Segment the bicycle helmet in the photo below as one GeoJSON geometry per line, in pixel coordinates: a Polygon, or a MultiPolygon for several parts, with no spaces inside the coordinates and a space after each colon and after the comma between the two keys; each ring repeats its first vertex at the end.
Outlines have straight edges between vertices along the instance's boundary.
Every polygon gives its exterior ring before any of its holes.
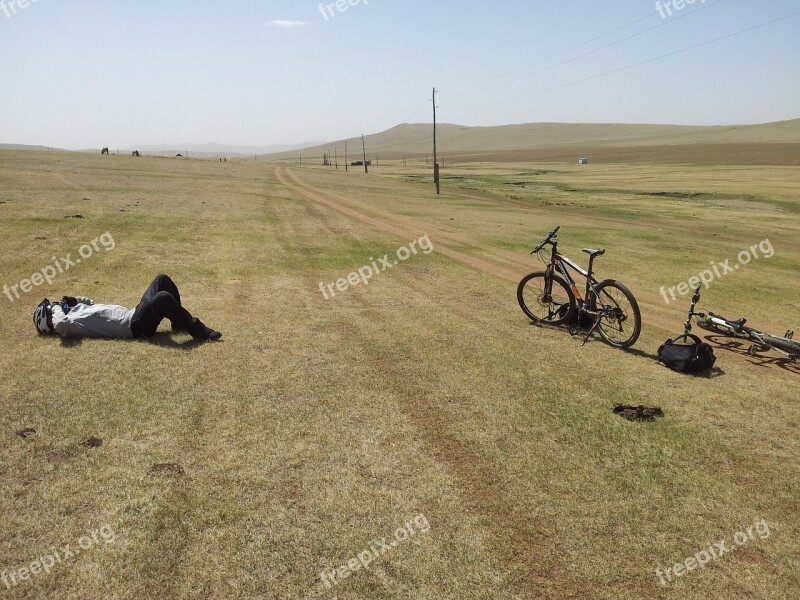
{"type": "Polygon", "coordinates": [[[52,327],[52,320],[49,316],[49,311],[51,311],[50,302],[46,297],[36,308],[34,311],[33,318],[34,324],[39,334],[46,335],[54,333],[54,329],[52,327]]]}

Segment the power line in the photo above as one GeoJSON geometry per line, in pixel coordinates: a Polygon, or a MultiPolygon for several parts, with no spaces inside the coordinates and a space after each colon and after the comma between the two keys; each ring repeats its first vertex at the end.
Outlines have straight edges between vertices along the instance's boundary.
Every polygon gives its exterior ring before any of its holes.
{"type": "MultiPolygon", "coordinates": [[[[725,0],[716,0],[715,2],[704,5],[694,11],[677,16],[661,23],[605,45],[534,72],[523,75],[514,79],[454,96],[451,97],[455,99],[493,89],[506,86],[511,84],[569,63],[627,41],[656,29],[675,23],[681,19],[693,16],[701,11],[712,7],[724,1],[725,0]]],[[[521,70],[538,63],[533,63],[527,67],[516,70],[521,70]]]]}
{"type": "Polygon", "coordinates": [[[581,47],[592,42],[603,38],[616,32],[643,21],[653,18],[658,13],[652,12],[646,16],[630,22],[605,33],[580,43],[576,45],[533,62],[511,70],[473,83],[457,86],[449,90],[445,89],[445,92],[458,90],[479,85],[531,67],[581,47]]]}
{"type": "MultiPolygon", "coordinates": [[[[656,12],[652,12],[645,16],[613,29],[607,32],[566,49],[547,56],[534,62],[488,78],[469,84],[453,87],[450,91],[462,89],[479,85],[534,66],[552,58],[554,58],[576,49],[638,23],[652,18],[658,14],[656,12]]],[[[430,100],[426,99],[404,119],[398,123],[410,123],[413,118],[425,107],[430,100]]],[[[408,143],[418,143],[426,140],[428,138],[422,138],[418,140],[414,140],[408,143]]],[[[380,145],[375,147],[381,147],[386,145],[380,145]]],[[[462,96],[454,96],[457,98],[462,96]]]]}
{"type": "Polygon", "coordinates": [[[412,118],[416,116],[423,108],[425,108],[430,100],[426,99],[406,118],[400,121],[399,123],[410,123],[412,118]]]}
{"type": "Polygon", "coordinates": [[[800,14],[800,10],[776,19],[753,26],[733,33],[677,50],[672,52],[595,75],[537,91],[512,97],[497,100],[474,104],[453,106],[453,108],[461,108],[481,106],[516,100],[567,87],[613,74],[632,68],[657,61],[666,58],[720,41],[779,22],[800,14]]]}

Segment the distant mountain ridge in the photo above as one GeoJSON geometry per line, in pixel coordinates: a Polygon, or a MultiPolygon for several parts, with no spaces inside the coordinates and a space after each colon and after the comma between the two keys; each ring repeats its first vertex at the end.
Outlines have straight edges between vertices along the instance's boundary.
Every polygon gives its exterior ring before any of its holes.
{"type": "Polygon", "coordinates": [[[212,142],[203,144],[167,144],[132,146],[119,150],[128,152],[135,150],[151,153],[183,153],[187,151],[191,154],[206,156],[250,156],[286,152],[314,145],[324,144],[325,142],[317,140],[298,144],[278,144],[267,146],[253,146],[221,144],[212,142]]]}
{"type": "Polygon", "coordinates": [[[66,151],[62,149],[38,145],[12,144],[7,143],[0,143],[0,149],[7,150],[16,150],[39,151],[66,151]]]}
{"type": "MultiPolygon", "coordinates": [[[[325,143],[319,140],[315,140],[298,144],[280,144],[265,146],[228,145],[216,143],[196,144],[185,143],[181,144],[168,144],[133,146],[118,149],[120,153],[129,153],[136,149],[142,152],[157,154],[172,154],[188,152],[193,155],[228,157],[260,155],[291,151],[296,149],[325,143]]],[[[56,151],[69,152],[70,150],[39,145],[0,143],[0,149],[24,151],[56,151]]],[[[94,149],[82,149],[77,151],[96,150],[99,154],[101,147],[94,149]]],[[[117,152],[117,147],[110,147],[112,152],[117,152]]]]}
{"type": "MultiPolygon", "coordinates": [[[[608,156],[626,157],[635,155],[634,149],[642,149],[641,156],[646,152],[656,160],[671,153],[679,157],[688,153],[726,153],[725,145],[747,147],[744,154],[770,156],[770,164],[800,164],[800,119],[762,124],[722,126],[695,126],[648,124],[533,123],[492,126],[468,126],[453,124],[438,124],[439,152],[444,155],[459,155],[463,157],[504,153],[511,157],[550,157],[571,156],[576,152],[606,152],[608,156]]],[[[335,141],[263,146],[229,145],[216,143],[196,144],[166,144],[133,146],[118,149],[120,153],[129,153],[135,150],[145,153],[171,155],[187,153],[191,156],[212,157],[237,157],[264,155],[271,159],[295,159],[300,154],[311,159],[336,150],[342,161],[346,143],[349,147],[349,157],[356,161],[361,153],[361,136],[335,141]]],[[[382,132],[365,136],[368,158],[401,158],[405,155],[424,157],[432,152],[432,125],[428,123],[398,125],[382,132]]],[[[60,150],[43,146],[16,144],[0,144],[0,149],[19,150],[60,150]]],[[[111,151],[116,153],[117,147],[111,146],[111,151]]]]}

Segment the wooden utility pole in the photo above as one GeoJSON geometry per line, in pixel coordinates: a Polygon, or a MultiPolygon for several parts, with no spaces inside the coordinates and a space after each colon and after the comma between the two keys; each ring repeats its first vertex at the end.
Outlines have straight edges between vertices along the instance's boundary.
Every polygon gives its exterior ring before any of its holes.
{"type": "Polygon", "coordinates": [[[366,157],[365,146],[364,136],[362,133],[362,141],[363,159],[365,171],[365,173],[368,173],[368,166],[366,157]]]}
{"type": "Polygon", "coordinates": [[[437,159],[437,149],[436,126],[436,90],[434,86],[433,91],[433,149],[434,171],[434,178],[437,196],[440,193],[439,166],[437,159]]]}
{"type": "Polygon", "coordinates": [[[345,164],[346,172],[350,171],[349,170],[348,155],[348,145],[346,140],[345,145],[345,164]]]}
{"type": "Polygon", "coordinates": [[[335,167],[337,171],[338,169],[338,147],[335,147],[335,167]]]}

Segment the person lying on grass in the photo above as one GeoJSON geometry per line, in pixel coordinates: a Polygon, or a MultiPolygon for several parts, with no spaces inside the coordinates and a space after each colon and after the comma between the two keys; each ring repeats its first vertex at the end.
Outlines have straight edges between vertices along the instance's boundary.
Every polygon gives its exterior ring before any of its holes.
{"type": "Polygon", "coordinates": [[[43,335],[57,334],[63,337],[84,337],[122,339],[147,339],[155,334],[159,325],[164,318],[170,320],[173,331],[186,331],[197,341],[219,340],[223,334],[204,325],[198,318],[194,317],[182,306],[178,288],[169,276],[161,274],[154,279],[135,309],[130,309],[116,305],[96,304],[90,298],[64,296],[61,301],[53,303],[46,299],[36,307],[33,318],[37,331],[43,335]]]}

